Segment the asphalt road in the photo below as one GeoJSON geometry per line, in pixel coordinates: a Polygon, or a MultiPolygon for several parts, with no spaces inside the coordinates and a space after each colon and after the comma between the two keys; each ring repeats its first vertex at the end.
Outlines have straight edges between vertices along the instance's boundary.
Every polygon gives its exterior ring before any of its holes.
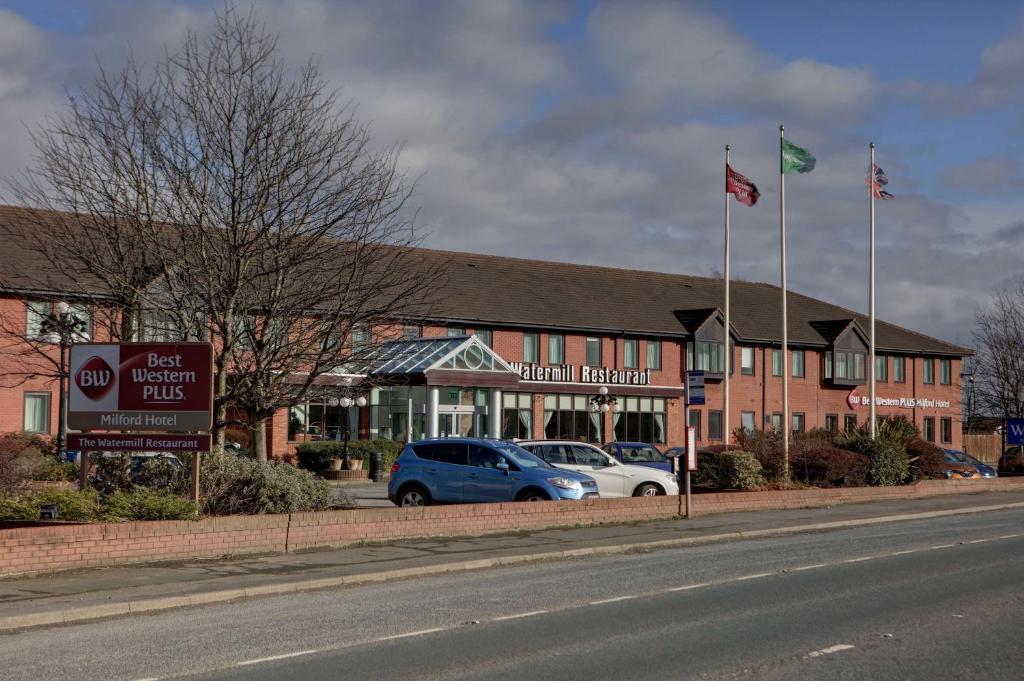
{"type": "Polygon", "coordinates": [[[246,679],[680,679],[1008,679],[1024,677],[1024,511],[1009,511],[651,553],[545,564],[255,600],[0,636],[0,679],[131,680],[178,677],[207,680],[246,679]]]}

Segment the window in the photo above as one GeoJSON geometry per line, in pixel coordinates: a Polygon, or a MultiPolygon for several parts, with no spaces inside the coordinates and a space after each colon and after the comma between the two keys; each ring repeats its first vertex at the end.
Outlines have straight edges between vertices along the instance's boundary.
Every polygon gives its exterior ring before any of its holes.
{"type": "Polygon", "coordinates": [[[50,434],[50,403],[51,397],[50,393],[24,393],[24,409],[23,428],[24,432],[50,434]]]}
{"type": "Polygon", "coordinates": [[[940,383],[943,385],[951,385],[951,359],[940,359],[939,363],[940,369],[940,383]]]}
{"type": "Polygon", "coordinates": [[[496,450],[477,444],[468,444],[468,465],[475,467],[496,469],[499,462],[504,460],[496,450]]]}
{"type": "Polygon", "coordinates": [[[929,442],[935,442],[935,417],[925,417],[923,421],[923,438],[929,442]]]}
{"type": "Polygon", "coordinates": [[[875,360],[875,380],[881,382],[888,382],[888,357],[883,355],[876,355],[875,360]]]}
{"type": "Polygon", "coordinates": [[[353,326],[351,331],[352,341],[352,352],[355,353],[364,351],[369,347],[371,340],[371,333],[369,329],[366,325],[358,324],[353,326]]]}
{"type": "Polygon", "coordinates": [[[595,337],[588,337],[586,340],[586,365],[593,367],[599,367],[602,363],[602,342],[601,338],[595,337]]]}
{"type": "Polygon", "coordinates": [[[749,411],[741,412],[741,426],[745,431],[752,432],[756,429],[756,416],[755,412],[749,411]]]}
{"type": "Polygon", "coordinates": [[[564,335],[558,334],[549,334],[548,339],[548,365],[556,365],[564,363],[564,353],[565,339],[564,335]]]}
{"type": "Polygon", "coordinates": [[[923,384],[934,384],[935,380],[934,373],[934,359],[923,359],[923,384]]]}
{"type": "Polygon", "coordinates": [[[459,326],[447,326],[447,337],[453,337],[466,335],[466,328],[459,326]]]}
{"type": "Polygon", "coordinates": [[[536,364],[538,361],[539,339],[539,334],[535,333],[523,333],[523,362],[529,364],[536,364]]]}
{"type": "Polygon", "coordinates": [[[529,439],[533,437],[533,412],[532,405],[534,396],[530,393],[518,393],[506,392],[502,394],[503,404],[503,413],[502,437],[506,439],[516,438],[521,439],[529,439]]]}
{"type": "Polygon", "coordinates": [[[741,347],[741,374],[746,375],[754,375],[755,371],[755,352],[753,347],[741,347]]]}
{"type": "Polygon", "coordinates": [[[825,428],[829,431],[834,433],[838,432],[839,428],[839,423],[838,414],[826,414],[825,419],[825,428]]]}
{"type": "Polygon", "coordinates": [[[844,418],[844,428],[845,432],[850,433],[854,432],[857,428],[857,418],[856,414],[846,414],[844,418]]]}
{"type": "Polygon", "coordinates": [[[792,377],[801,378],[805,377],[805,354],[803,350],[793,350],[791,354],[792,364],[792,371],[791,373],[792,377]]]}
{"type": "Polygon", "coordinates": [[[833,376],[833,365],[834,359],[832,351],[826,351],[824,358],[824,365],[823,374],[825,379],[831,379],[833,376]]]}
{"type": "Polygon", "coordinates": [[[783,426],[783,417],[782,413],[777,412],[772,414],[768,417],[769,427],[773,430],[781,433],[783,426]]]}
{"type": "Polygon", "coordinates": [[[639,341],[636,339],[624,339],[623,344],[623,366],[627,369],[636,369],[639,365],[639,341]]]}
{"type": "Polygon", "coordinates": [[[30,301],[26,303],[26,336],[29,338],[38,339],[42,333],[44,321],[50,317],[52,313],[52,305],[50,302],[36,301],[30,301]]]}
{"type": "Polygon", "coordinates": [[[805,413],[793,413],[791,416],[791,429],[794,434],[805,432],[805,413]]]}
{"type": "Polygon", "coordinates": [[[697,343],[696,364],[696,369],[714,373],[724,373],[724,349],[722,343],[701,341],[697,343]]]}
{"type": "Polygon", "coordinates": [[[593,410],[587,395],[557,394],[546,394],[544,398],[544,416],[543,427],[544,437],[548,439],[574,440],[583,442],[602,443],[603,412],[593,410]]]}
{"type": "Polygon", "coordinates": [[[782,353],[781,349],[772,349],[772,375],[780,377],[783,375],[782,358],[782,353]]]}
{"type": "Polygon", "coordinates": [[[703,440],[701,426],[701,411],[693,409],[689,411],[689,426],[695,428],[696,438],[698,441],[703,440]]]}
{"type": "Polygon", "coordinates": [[[475,329],[474,334],[483,344],[490,348],[493,343],[493,332],[489,329],[475,329]]]}
{"type": "Polygon", "coordinates": [[[720,411],[712,410],[708,412],[708,436],[710,440],[721,440],[723,435],[722,430],[722,412],[720,411]]]}
{"type": "Polygon", "coordinates": [[[618,403],[621,407],[621,411],[614,413],[612,417],[615,439],[622,441],[637,441],[651,443],[666,443],[667,430],[666,425],[666,402],[664,398],[639,397],[625,397],[619,399],[618,403]]]}
{"type": "Polygon", "coordinates": [[[422,327],[418,325],[403,325],[402,338],[406,340],[416,339],[422,337],[422,327]]]}
{"type": "Polygon", "coordinates": [[[948,444],[952,442],[952,417],[943,417],[940,419],[941,435],[941,440],[943,444],[948,444]]]}
{"type": "Polygon", "coordinates": [[[836,351],[831,353],[833,358],[833,370],[832,375],[836,379],[855,381],[860,381],[865,379],[865,357],[864,353],[848,351],[836,351]]]}
{"type": "Polygon", "coordinates": [[[651,370],[660,371],[662,368],[662,341],[647,341],[647,347],[646,368],[651,370]]]}
{"type": "Polygon", "coordinates": [[[418,444],[413,447],[415,453],[418,458],[441,463],[467,465],[467,448],[466,444],[447,442],[433,442],[429,443],[418,444]]]}
{"type": "Polygon", "coordinates": [[[576,465],[593,466],[606,466],[607,458],[600,451],[594,448],[582,445],[572,445],[570,448],[572,457],[576,465]]]}
{"type": "Polygon", "coordinates": [[[893,381],[896,383],[906,383],[906,378],[905,370],[906,366],[906,361],[905,357],[893,357],[893,381]]]}

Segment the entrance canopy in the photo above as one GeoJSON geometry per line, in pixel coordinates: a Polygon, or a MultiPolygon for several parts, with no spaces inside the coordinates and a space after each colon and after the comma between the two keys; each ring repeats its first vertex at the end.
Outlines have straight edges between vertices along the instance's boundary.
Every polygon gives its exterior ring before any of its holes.
{"type": "Polygon", "coordinates": [[[453,336],[394,341],[382,344],[373,350],[365,359],[365,375],[377,382],[409,384],[506,388],[518,388],[520,376],[511,366],[475,336],[453,336]]]}

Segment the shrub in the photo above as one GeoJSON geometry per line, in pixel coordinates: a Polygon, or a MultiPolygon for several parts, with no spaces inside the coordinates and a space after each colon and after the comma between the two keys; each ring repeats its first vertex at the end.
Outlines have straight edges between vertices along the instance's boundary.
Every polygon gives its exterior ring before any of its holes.
{"type": "Polygon", "coordinates": [[[882,438],[905,443],[911,440],[920,439],[920,433],[916,425],[904,415],[895,415],[893,416],[887,416],[877,420],[876,427],[876,432],[878,436],[882,438]]]}
{"type": "Polygon", "coordinates": [[[44,470],[50,461],[56,461],[50,444],[36,435],[23,433],[11,433],[0,436],[0,493],[13,494],[20,488],[23,482],[34,479],[44,470]]]}
{"type": "Polygon", "coordinates": [[[941,479],[945,477],[943,472],[946,467],[944,454],[940,448],[934,444],[918,438],[912,438],[906,444],[911,480],[932,479],[941,479]]]}
{"type": "Polygon", "coordinates": [[[791,472],[794,479],[812,485],[825,487],[848,486],[863,486],[867,484],[871,470],[871,460],[866,456],[859,453],[831,446],[799,451],[793,457],[791,463],[791,472]]]}
{"type": "Polygon", "coordinates": [[[61,462],[54,459],[47,459],[36,473],[34,479],[45,481],[73,481],[77,479],[79,470],[78,465],[67,462],[61,462]]]}
{"type": "Polygon", "coordinates": [[[907,449],[901,442],[897,442],[884,437],[879,437],[873,440],[865,434],[859,432],[850,434],[843,438],[844,447],[860,453],[868,457],[871,463],[871,469],[870,480],[871,484],[879,486],[891,486],[903,484],[908,480],[910,472],[907,449]]]}
{"type": "Polygon", "coordinates": [[[694,485],[722,489],[754,490],[763,487],[766,483],[762,467],[755,456],[750,452],[734,450],[718,452],[703,450],[698,455],[698,468],[694,480],[694,485]]]}
{"type": "Polygon", "coordinates": [[[201,491],[204,512],[212,515],[282,513],[322,510],[330,507],[332,499],[331,490],[328,484],[311,473],[282,462],[270,461],[264,462],[217,453],[204,456],[201,480],[201,491]]]}
{"type": "Polygon", "coordinates": [[[761,465],[764,477],[771,481],[778,481],[784,479],[782,433],[774,430],[754,430],[740,429],[736,432],[737,444],[741,450],[751,453],[761,465]]]}
{"type": "Polygon", "coordinates": [[[8,496],[4,494],[0,494],[0,520],[35,520],[39,519],[40,511],[39,506],[34,506],[31,500],[23,496],[8,496]]]}
{"type": "MultiPolygon", "coordinates": [[[[344,457],[345,443],[341,441],[318,441],[298,444],[297,449],[299,467],[310,471],[317,472],[327,469],[331,459],[344,457]]],[[[383,456],[383,467],[388,470],[400,453],[404,445],[400,442],[383,439],[373,440],[353,440],[348,442],[348,451],[351,458],[368,460],[373,452],[381,452],[383,456]]]]}
{"type": "Polygon", "coordinates": [[[198,514],[198,506],[190,500],[175,494],[142,487],[137,487],[128,492],[118,490],[105,499],[105,507],[103,511],[104,520],[114,522],[133,520],[195,520],[198,514]]]}

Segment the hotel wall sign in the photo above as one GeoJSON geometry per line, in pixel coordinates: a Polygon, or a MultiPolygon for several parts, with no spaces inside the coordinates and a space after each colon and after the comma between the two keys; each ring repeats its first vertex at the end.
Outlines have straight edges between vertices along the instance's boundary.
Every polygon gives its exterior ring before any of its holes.
{"type": "Polygon", "coordinates": [[[68,427],[75,430],[116,430],[180,432],[209,430],[212,426],[212,346],[208,343],[151,343],[147,344],[76,344],[71,347],[70,378],[68,412],[68,427]]]}
{"type": "Polygon", "coordinates": [[[645,386],[651,384],[649,370],[618,370],[606,367],[597,367],[570,365],[543,366],[513,362],[509,362],[510,367],[525,381],[559,383],[584,383],[614,385],[632,385],[645,386]]]}
{"type": "MultiPolygon", "coordinates": [[[[950,400],[943,400],[923,398],[905,397],[893,398],[876,396],[875,401],[875,406],[903,408],[907,409],[922,408],[948,408],[952,405],[950,400]]],[[[847,403],[852,408],[859,406],[870,406],[870,401],[869,397],[861,397],[854,388],[847,397],[847,403]]]]}

